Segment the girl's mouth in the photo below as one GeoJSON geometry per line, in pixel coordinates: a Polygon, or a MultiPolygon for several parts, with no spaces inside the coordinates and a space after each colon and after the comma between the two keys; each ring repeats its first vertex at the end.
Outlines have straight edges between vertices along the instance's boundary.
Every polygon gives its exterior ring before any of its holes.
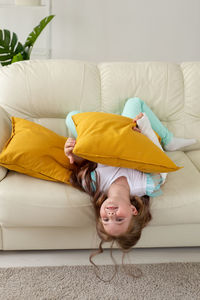
{"type": "Polygon", "coordinates": [[[118,208],[119,207],[109,206],[105,208],[108,209],[114,210],[118,208]]]}

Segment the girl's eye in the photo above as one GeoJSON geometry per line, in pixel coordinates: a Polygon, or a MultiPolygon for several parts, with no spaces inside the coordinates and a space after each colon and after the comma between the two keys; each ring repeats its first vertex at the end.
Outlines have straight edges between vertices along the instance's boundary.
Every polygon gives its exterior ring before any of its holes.
{"type": "Polygon", "coordinates": [[[103,218],[104,223],[105,222],[108,222],[110,220],[107,218],[103,218]]]}
{"type": "Polygon", "coordinates": [[[123,221],[123,218],[117,218],[117,222],[119,222],[123,221]]]}

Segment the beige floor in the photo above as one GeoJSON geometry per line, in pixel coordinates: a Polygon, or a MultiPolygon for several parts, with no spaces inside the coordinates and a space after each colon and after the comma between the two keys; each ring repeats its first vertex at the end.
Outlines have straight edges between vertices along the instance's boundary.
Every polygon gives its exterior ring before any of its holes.
{"type": "MultiPolygon", "coordinates": [[[[59,250],[57,251],[5,251],[0,252],[0,267],[8,267],[31,266],[48,266],[73,265],[85,265],[89,264],[88,258],[91,252],[90,250],[59,250]]],[[[134,249],[130,252],[126,258],[125,263],[151,263],[174,262],[200,262],[200,247],[195,247],[193,248],[162,248],[140,249],[134,249]]],[[[95,261],[98,264],[110,264],[112,263],[109,255],[109,251],[107,249],[105,253],[98,256],[95,261]]],[[[119,263],[121,263],[121,252],[118,250],[114,250],[114,256],[119,263]]]]}

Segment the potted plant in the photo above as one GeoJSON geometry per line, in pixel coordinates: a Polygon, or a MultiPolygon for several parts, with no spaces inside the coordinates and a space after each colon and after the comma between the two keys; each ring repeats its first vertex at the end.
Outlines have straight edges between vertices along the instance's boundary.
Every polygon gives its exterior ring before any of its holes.
{"type": "Polygon", "coordinates": [[[31,52],[35,42],[41,33],[47,25],[54,17],[56,15],[50,15],[41,20],[38,26],[36,26],[33,30],[28,36],[24,44],[20,43],[18,40],[17,34],[13,32],[12,34],[8,29],[1,30],[0,28],[0,62],[2,66],[8,65],[18,61],[27,60],[31,59],[30,58],[31,52]]]}

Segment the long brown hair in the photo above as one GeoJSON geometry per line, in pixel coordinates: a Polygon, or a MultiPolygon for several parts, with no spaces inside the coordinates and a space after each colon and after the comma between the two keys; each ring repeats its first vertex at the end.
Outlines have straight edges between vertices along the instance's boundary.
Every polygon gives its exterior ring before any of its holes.
{"type": "Polygon", "coordinates": [[[135,206],[138,212],[137,216],[133,216],[128,228],[127,232],[119,236],[113,236],[107,233],[104,228],[100,216],[100,208],[103,202],[107,199],[107,195],[101,192],[99,186],[99,179],[96,172],[96,181],[94,182],[91,177],[91,172],[96,170],[97,164],[93,162],[85,160],[81,165],[75,167],[72,172],[70,180],[72,185],[80,190],[87,192],[91,197],[96,219],[96,227],[98,235],[101,240],[98,250],[90,255],[90,262],[96,267],[97,267],[93,260],[94,256],[103,252],[103,246],[102,248],[104,242],[112,242],[111,247],[111,256],[113,260],[115,265],[116,264],[112,255],[112,247],[115,242],[121,250],[125,253],[130,249],[137,243],[141,236],[142,230],[148,223],[152,218],[150,210],[149,196],[144,196],[140,197],[136,196],[132,196],[130,199],[131,204],[135,206]],[[83,186],[83,177],[84,179],[84,189],[83,186]],[[93,187],[95,184],[95,190],[93,187]]]}
{"type": "Polygon", "coordinates": [[[99,185],[97,181],[94,182],[91,177],[91,172],[95,170],[98,164],[87,160],[84,160],[81,164],[77,165],[79,164],[74,163],[74,167],[72,170],[72,172],[70,178],[70,183],[76,188],[87,193],[92,197],[94,197],[96,193],[99,189],[98,187],[99,185]],[[83,185],[83,177],[84,179],[84,188],[83,185]],[[94,186],[95,188],[92,187],[94,186]]]}

